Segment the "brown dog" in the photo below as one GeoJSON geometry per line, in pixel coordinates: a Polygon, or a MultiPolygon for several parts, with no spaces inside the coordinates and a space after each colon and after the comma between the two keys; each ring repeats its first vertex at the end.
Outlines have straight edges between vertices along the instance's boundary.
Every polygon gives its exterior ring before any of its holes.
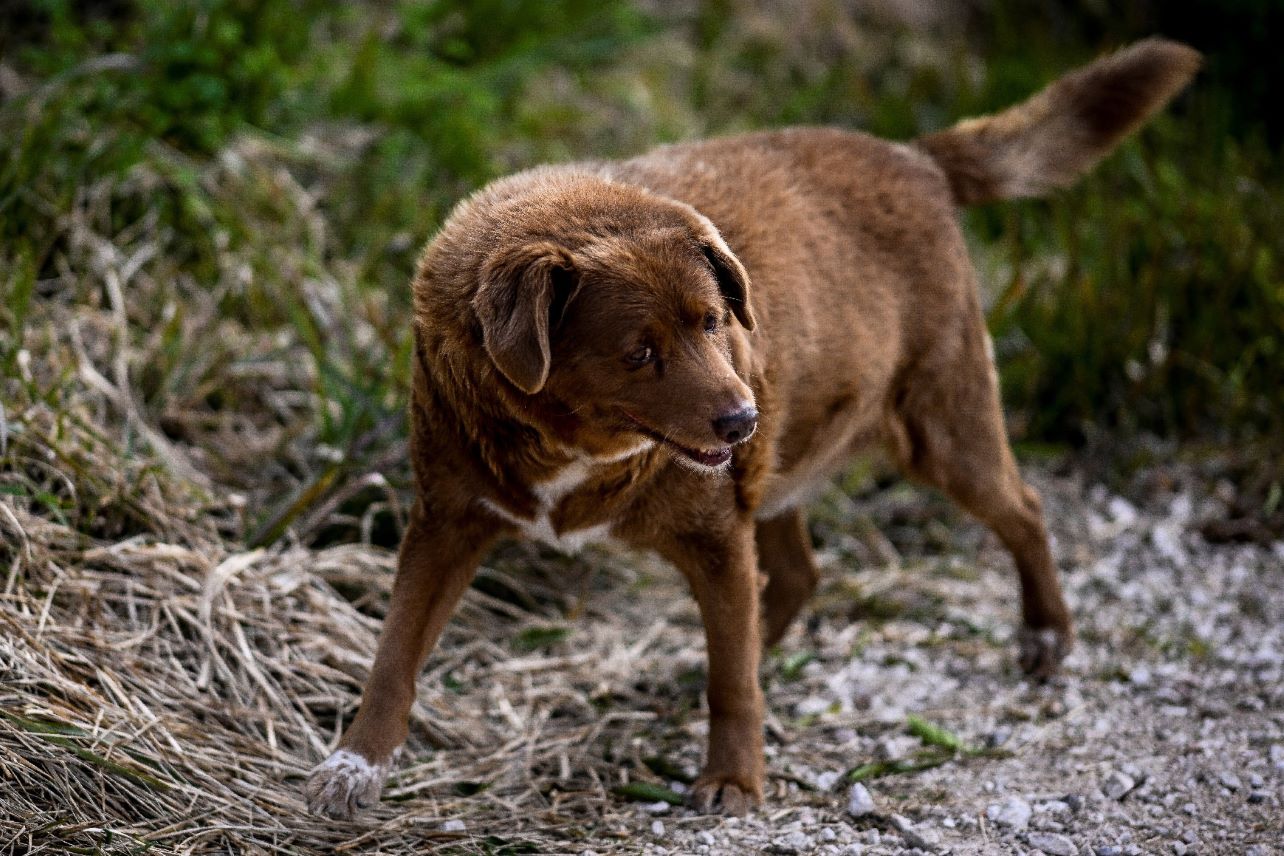
{"type": "Polygon", "coordinates": [[[802,505],[856,450],[877,442],[889,448],[905,474],[939,488],[993,529],[1015,558],[1023,608],[1021,664],[1036,676],[1052,672],[1074,638],[1035,492],[1022,482],[1005,436],[991,350],[955,206],[1046,192],[1081,175],[1188,82],[1201,61],[1194,49],[1150,39],[1078,70],[1015,108],[901,145],[842,130],[790,129],[666,147],[629,161],[540,168],[497,181],[459,205],[422,257],[414,283],[416,343],[412,447],[418,490],[385,625],[361,707],[333,755],[313,772],[305,790],[311,810],[340,818],[374,802],[406,730],[417,673],[494,538],[524,536],[568,547],[607,537],[663,555],[688,578],[704,621],[708,654],[709,749],[705,768],[692,789],[696,807],[740,813],[761,800],[764,780],[759,649],[780,637],[818,582],[802,505]],[[768,578],[759,616],[760,569],[768,578]]]}

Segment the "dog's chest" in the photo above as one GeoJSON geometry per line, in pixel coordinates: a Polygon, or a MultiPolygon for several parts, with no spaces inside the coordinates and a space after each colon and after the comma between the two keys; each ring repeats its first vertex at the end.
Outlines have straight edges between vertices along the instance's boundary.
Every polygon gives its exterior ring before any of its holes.
{"type": "Polygon", "coordinates": [[[586,521],[582,514],[569,519],[563,513],[565,500],[598,479],[602,467],[623,461],[650,448],[651,442],[647,441],[639,447],[618,455],[596,458],[590,457],[578,458],[565,466],[550,478],[529,485],[528,489],[537,502],[532,516],[517,513],[490,499],[482,498],[479,502],[493,513],[516,526],[523,537],[540,542],[568,554],[578,552],[590,544],[609,540],[612,526],[611,519],[586,521]]]}

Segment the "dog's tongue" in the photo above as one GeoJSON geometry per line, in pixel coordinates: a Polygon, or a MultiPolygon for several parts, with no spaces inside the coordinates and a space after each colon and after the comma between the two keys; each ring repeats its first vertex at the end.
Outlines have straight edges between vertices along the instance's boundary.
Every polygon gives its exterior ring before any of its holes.
{"type": "Polygon", "coordinates": [[[731,458],[733,450],[729,447],[725,447],[721,449],[710,451],[683,449],[683,452],[690,458],[696,462],[705,466],[712,467],[720,466],[731,458]]]}

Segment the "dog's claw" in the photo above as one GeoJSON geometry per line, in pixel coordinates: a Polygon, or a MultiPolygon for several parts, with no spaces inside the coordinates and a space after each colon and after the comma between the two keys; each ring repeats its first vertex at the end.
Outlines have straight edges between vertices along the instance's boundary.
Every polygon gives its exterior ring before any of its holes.
{"type": "Polygon", "coordinates": [[[1073,644],[1073,634],[1050,627],[1037,628],[1023,627],[1019,634],[1019,664],[1026,673],[1037,678],[1048,678],[1058,671],[1061,662],[1068,654],[1073,644]]]}
{"type": "Polygon", "coordinates": [[[705,814],[720,813],[738,817],[746,815],[751,809],[761,804],[761,795],[758,790],[742,782],[734,780],[731,776],[710,774],[699,777],[692,787],[691,804],[698,811],[705,814]]]}
{"type": "Polygon", "coordinates": [[[309,811],[314,814],[341,820],[349,820],[361,809],[365,809],[377,804],[389,767],[388,763],[373,764],[357,753],[340,748],[311,772],[304,789],[309,811]]]}

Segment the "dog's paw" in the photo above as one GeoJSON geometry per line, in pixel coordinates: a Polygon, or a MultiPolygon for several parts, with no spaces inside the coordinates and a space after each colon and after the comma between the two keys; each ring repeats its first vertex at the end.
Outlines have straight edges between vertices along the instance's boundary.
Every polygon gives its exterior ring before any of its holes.
{"type": "Polygon", "coordinates": [[[690,801],[693,808],[704,814],[720,813],[735,816],[745,816],[751,808],[759,806],[762,801],[761,785],[746,780],[742,777],[728,774],[717,774],[707,773],[700,776],[692,786],[690,801]]]}
{"type": "Polygon", "coordinates": [[[351,819],[359,810],[369,808],[377,803],[389,769],[389,763],[372,763],[359,754],[345,749],[339,749],[312,771],[305,786],[305,795],[309,811],[315,814],[341,820],[351,819]]]}
{"type": "Polygon", "coordinates": [[[1048,678],[1058,671],[1060,664],[1069,653],[1073,645],[1073,632],[1049,627],[1037,628],[1023,627],[1018,634],[1019,652],[1019,664],[1026,673],[1037,678],[1048,678]]]}

